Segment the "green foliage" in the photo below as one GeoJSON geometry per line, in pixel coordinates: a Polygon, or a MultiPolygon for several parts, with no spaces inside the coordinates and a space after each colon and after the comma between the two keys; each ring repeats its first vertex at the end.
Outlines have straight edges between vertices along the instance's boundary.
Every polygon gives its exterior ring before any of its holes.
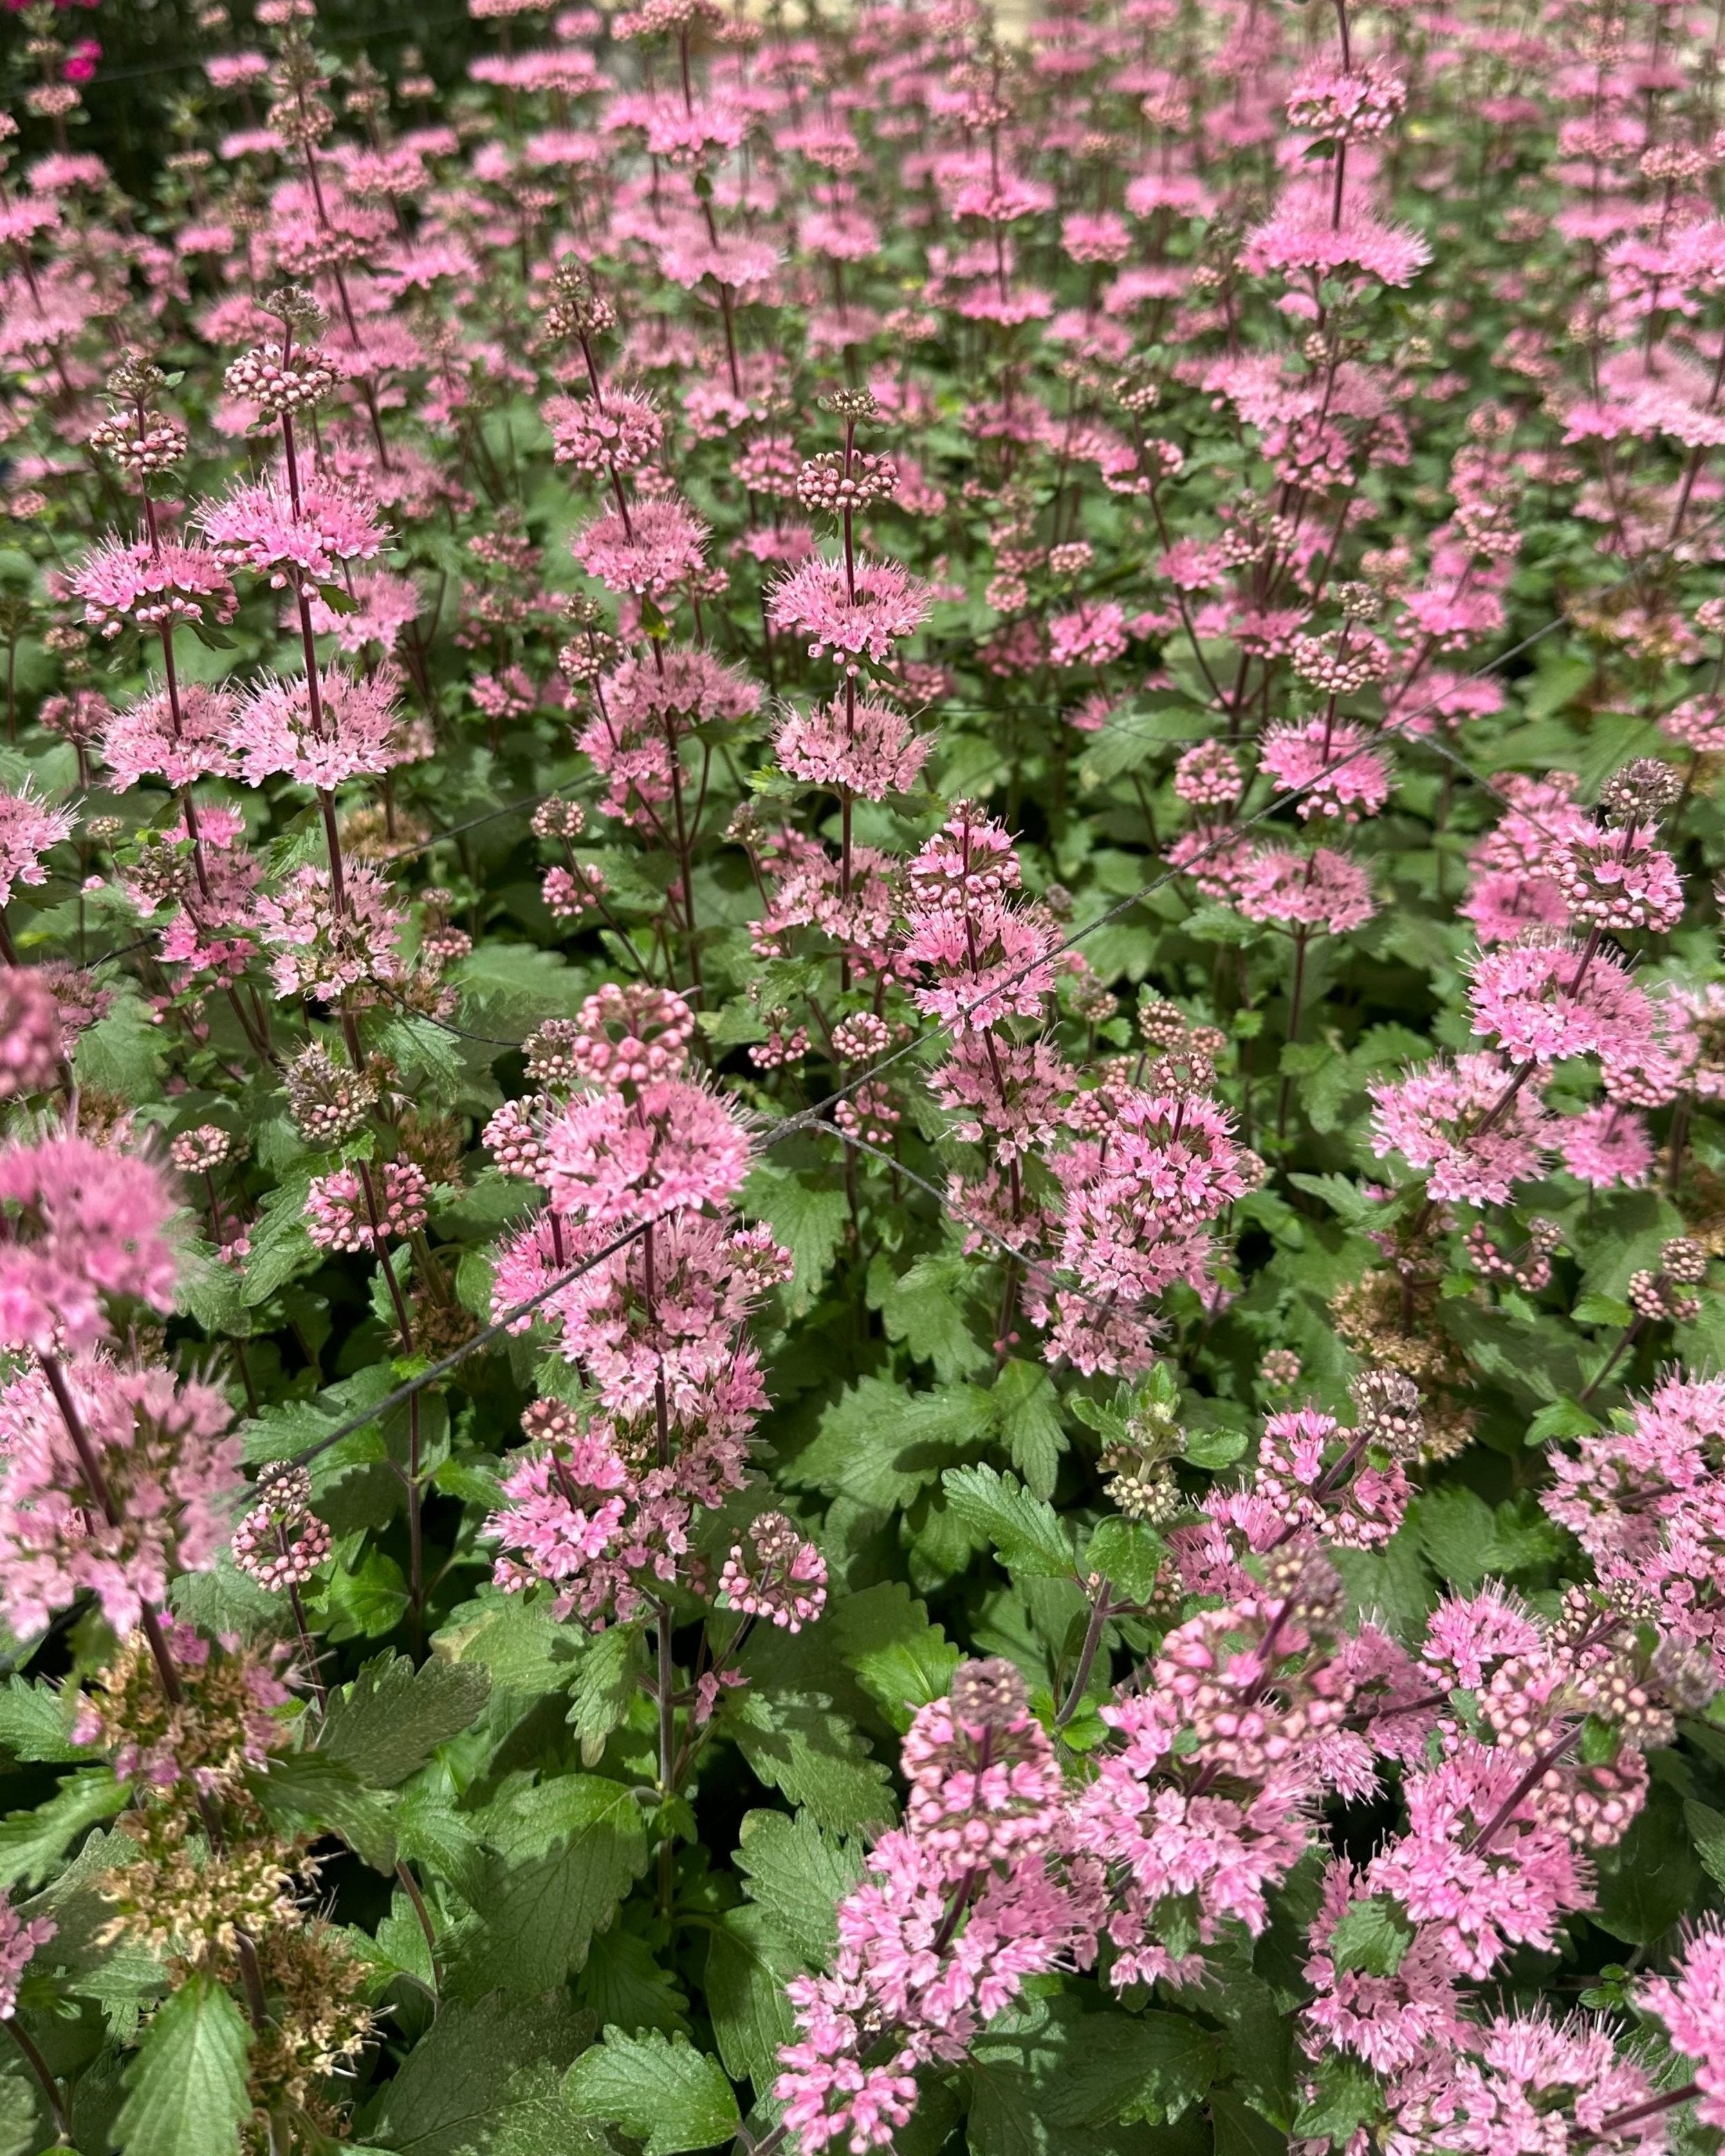
{"type": "Polygon", "coordinates": [[[735,2137],[740,2121],[734,2094],[720,2064],[680,2038],[669,2040],[658,2030],[637,2037],[613,2026],[605,2030],[603,2041],[586,2051],[571,2070],[565,2087],[569,2106],[577,2116],[618,2124],[643,2146],[644,2156],[684,2156],[684,2153],[712,2148],[735,2137]]]}
{"type": "Polygon", "coordinates": [[[431,1660],[417,1669],[405,1656],[388,1652],[366,1662],[352,1682],[333,1697],[318,1728],[317,1751],[351,1769],[357,1780],[380,1790],[398,1787],[429,1759],[437,1746],[470,1727],[485,1703],[490,1687],[490,1672],[480,1664],[431,1660]]]}
{"type": "Polygon", "coordinates": [[[208,1977],[194,1974],[176,1989],[149,2023],[126,2077],[126,2096],[116,2124],[122,2156],[238,2156],[240,2127],[252,2110],[246,2080],[246,2061],[252,2035],[241,2010],[227,1990],[208,1977]]]}
{"type": "Polygon", "coordinates": [[[631,1789],[591,1775],[567,1774],[500,1799],[476,1822],[488,1847],[475,1866],[469,1899],[473,1912],[457,1929],[450,1981],[458,1995],[473,1999],[499,1988],[520,1999],[549,1991],[581,1966],[593,1934],[612,1921],[621,1899],[647,1866],[648,1845],[643,1812],[631,1789]]]}

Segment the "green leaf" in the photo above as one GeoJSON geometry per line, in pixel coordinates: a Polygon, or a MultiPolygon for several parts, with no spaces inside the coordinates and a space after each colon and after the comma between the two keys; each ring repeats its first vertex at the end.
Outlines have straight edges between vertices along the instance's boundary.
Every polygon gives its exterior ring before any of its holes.
{"type": "Polygon", "coordinates": [[[1615,1938],[1635,1946],[1651,1946],[1689,1908],[1701,1886],[1702,1871],[1690,1842],[1682,1801],[1669,1786],[1656,1783],[1650,1790],[1648,1800],[1621,1841],[1599,1855],[1596,1922],[1615,1938]]]}
{"type": "Polygon", "coordinates": [[[1346,2054],[1327,2051],[1321,2055],[1314,2070],[1315,2091],[1298,2112],[1292,2128],[1295,2138],[1328,2138],[1337,2143],[1344,2143],[1359,2125],[1376,2117],[1382,2105],[1382,2093],[1377,2079],[1363,2063],[1346,2054]]]}
{"type": "Polygon", "coordinates": [[[1076,1570],[1076,1548],[1070,1531],[1047,1502],[1022,1489],[1016,1479],[983,1463],[947,1471],[942,1478],[950,1507],[964,1523],[991,1545],[1008,1570],[1028,1577],[1071,1578],[1076,1570]]]}
{"type": "Polygon", "coordinates": [[[1389,1977],[1396,1972],[1414,1936],[1413,1928],[1387,1899],[1378,1897],[1353,1903],[1334,1927],[1328,1948],[1337,1974],[1361,1971],[1375,1977],[1389,1977]]]}
{"type": "Polygon", "coordinates": [[[572,1706],[567,1720],[582,1738],[584,1757],[595,1758],[608,1737],[625,1721],[646,1666],[647,1653],[644,1627],[617,1625],[591,1640],[582,1658],[572,1688],[572,1706]]]}
{"type": "Polygon", "coordinates": [[[1368,1198],[1353,1180],[1333,1172],[1321,1175],[1293,1171],[1286,1178],[1293,1187],[1320,1200],[1347,1225],[1358,1229],[1370,1222],[1380,1209],[1378,1202],[1368,1198]]]}
{"type": "Polygon", "coordinates": [[[1635,1312],[1629,1304],[1596,1292],[1582,1295],[1570,1314],[1575,1322],[1581,1324],[1622,1329],[1633,1322],[1635,1312]]]}
{"type": "Polygon", "coordinates": [[[870,1756],[865,1742],[819,1693],[794,1693],[764,1697],[752,1689],[727,1701],[721,1726],[737,1743],[751,1769],[764,1784],[780,1789],[792,1804],[805,1806],[817,1823],[842,1834],[891,1823],[896,1811],[886,1768],[870,1756]]]}
{"type": "Polygon", "coordinates": [[[620,1901],[647,1866],[647,1837],[642,1811],[631,1790],[615,1782],[578,1774],[565,1775],[504,1799],[480,1817],[480,1830],[495,1846],[475,1866],[475,1918],[462,1927],[450,1982],[459,1995],[473,1998],[500,1986],[517,1997],[532,1997],[552,1989],[583,1964],[593,1933],[609,1922],[620,1901]]]}
{"type": "Polygon", "coordinates": [[[490,1671],[492,1685],[501,1691],[535,1696],[558,1688],[572,1676],[577,1648],[568,1632],[552,1617],[550,1593],[531,1595],[506,1594],[488,1585],[475,1600],[460,1605],[436,1640],[437,1655],[460,1664],[475,1664],[490,1671]]]}
{"type": "Polygon", "coordinates": [[[0,1742],[21,1762],[57,1763],[90,1759],[89,1747],[72,1745],[68,1736],[74,1709],[74,1695],[45,1683],[31,1681],[14,1673],[0,1695],[0,1742]]]}
{"type": "Polygon", "coordinates": [[[613,2026],[606,2030],[603,2042],[584,2053],[571,2068],[565,2084],[567,2099],[576,2115],[619,2125],[633,2138],[644,2143],[644,2156],[683,2156],[683,2152],[710,2148],[733,2138],[741,2123],[734,2092],[719,2062],[696,2049],[684,2039],[669,2040],[658,2030],[638,2038],[613,2026]]]}
{"type": "Polygon", "coordinates": [[[259,1219],[249,1229],[249,1250],[243,1267],[244,1301],[254,1310],[291,1281],[316,1268],[321,1255],[311,1243],[305,1226],[305,1211],[311,1177],[302,1170],[289,1173],[260,1200],[259,1219]]]}
{"type": "Polygon", "coordinates": [[[753,1810],[744,1815],[734,1860],[752,1901],[764,1911],[799,1955],[803,1968],[821,1968],[830,1958],[837,1945],[836,1908],[864,1874],[861,1849],[825,1831],[811,1815],[753,1810]]]}
{"type": "Polygon", "coordinates": [[[338,1642],[357,1637],[376,1638],[393,1631],[408,1610],[409,1597],[406,1579],[395,1559],[375,1547],[367,1548],[359,1566],[351,1570],[339,1565],[332,1570],[315,1606],[326,1620],[331,1640],[338,1642]]]}
{"type": "Polygon", "coordinates": [[[791,1251],[794,1267],[793,1279],[786,1290],[787,1306],[793,1317],[804,1313],[817,1297],[849,1223],[849,1204],[843,1189],[826,1187],[806,1171],[786,1171],[757,1161],[747,1178],[737,1202],[747,1215],[767,1222],[778,1240],[791,1251]]]}
{"type": "Polygon", "coordinates": [[[850,1498],[882,1516],[907,1507],[956,1455],[984,1445],[993,1430],[993,1412],[988,1394],[965,1384],[916,1394],[891,1380],[868,1375],[824,1411],[816,1435],[783,1471],[791,1486],[850,1498]]]}
{"type": "Polygon", "coordinates": [[[1050,2123],[1083,2126],[1121,2123],[1172,2123],[1205,2095],[1214,2076],[1220,2045],[1215,2034],[1186,2015],[1153,2011],[1134,2015],[1111,2013],[1087,2015],[1064,2029],[1063,2061],[1049,2088],[1040,2094],[1040,2107],[1050,2123]]]}
{"type": "Polygon", "coordinates": [[[726,1912],[715,1921],[710,1937],[704,1982],[706,2000],[722,2063],[733,2080],[751,2082],[758,2095],[765,2093],[777,2072],[778,2049],[794,2037],[794,2019],[783,1989],[786,1981],[806,1966],[798,1953],[763,1909],[746,1906],[726,1912]]]}
{"type": "Polygon", "coordinates": [[[253,1777],[252,1785],[271,1820],[280,1827],[321,1829],[341,1839],[368,1866],[387,1876],[393,1873],[398,1854],[389,1799],[362,1783],[346,1760],[316,1751],[275,1756],[267,1774],[253,1777]]]}
{"type": "Polygon", "coordinates": [[[631,2033],[655,2028],[668,2035],[688,2033],[687,2003],[675,1978],[656,1962],[648,1943],[619,1922],[595,1937],[576,1989],[581,2005],[593,2014],[601,2026],[616,2025],[631,2033]]]}
{"type": "Polygon", "coordinates": [[[915,1710],[944,1695],[962,1656],[902,1582],[883,1582],[857,1594],[839,1597],[827,1609],[826,1628],[839,1656],[897,1732],[907,1731],[915,1710]]]}
{"type": "Polygon", "coordinates": [[[1209,2107],[1214,2138],[1214,2156],[1287,2156],[1288,2134],[1250,2108],[1233,2091],[1219,2089],[1211,2092],[1209,2107]]]}
{"type": "Polygon", "coordinates": [[[1150,1600],[1167,1549],[1161,1536],[1144,1522],[1111,1515],[1099,1522],[1091,1533],[1084,1559],[1085,1571],[1100,1573],[1108,1578],[1116,1597],[1142,1604],[1150,1600]]]}
{"type": "Polygon", "coordinates": [[[71,1057],[80,1087],[103,1089],[136,1106],[161,1098],[164,1029],[153,1022],[136,989],[129,984],[116,991],[116,997],[106,1014],[78,1034],[71,1057]]]}
{"type": "Polygon", "coordinates": [[[388,1653],[365,1664],[352,1683],[332,1697],[318,1735],[316,1752],[349,1767],[359,1781],[377,1789],[398,1786],[429,1758],[438,1745],[470,1728],[483,1708],[490,1688],[490,1673],[481,1666],[433,1657],[416,1670],[408,1657],[388,1653]]]}
{"type": "Polygon", "coordinates": [[[131,1792],[105,1767],[90,1770],[66,1778],[54,1795],[33,1810],[11,1813],[0,1824],[0,1886],[42,1882],[47,1879],[73,1840],[90,1828],[125,1809],[131,1792]]]}
{"type": "Polygon", "coordinates": [[[1702,1867],[1716,1885],[1725,1886],[1725,1815],[1697,1800],[1691,1799],[1684,1804],[1685,1822],[1702,1867]]]}
{"type": "Polygon", "coordinates": [[[1034,1496],[1046,1499],[1053,1496],[1060,1458],[1067,1444],[1061,1425],[1056,1391],[1047,1369],[1014,1358],[1005,1362],[996,1378],[991,1394],[999,1430],[1012,1460],[1034,1496]]]}
{"type": "Polygon", "coordinates": [[[239,2148],[239,2128],[252,2110],[245,2073],[251,2035],[243,2012],[225,1989],[208,1977],[195,1974],[173,1993],[146,2026],[137,2055],[126,2073],[126,2097],[116,2125],[123,2156],[234,2156],[239,2148]]]}
{"type": "Polygon", "coordinates": [[[364,2136],[372,2143],[404,2156],[576,2156],[584,2149],[602,2156],[605,2138],[573,2118],[564,2102],[563,2076],[594,2025],[562,1994],[529,2003],[498,1994],[471,2005],[445,1999],[428,2031],[416,2042],[362,2122],[364,2136]]]}
{"type": "Polygon", "coordinates": [[[887,1277],[878,1279],[872,1266],[869,1290],[870,1302],[880,1309],[887,1339],[903,1342],[915,1358],[933,1364],[937,1379],[943,1383],[964,1378],[992,1361],[988,1350],[975,1337],[967,1311],[975,1270],[971,1262],[957,1254],[946,1251],[922,1255],[900,1278],[890,1278],[890,1260],[884,1255],[875,1262],[887,1277]]]}

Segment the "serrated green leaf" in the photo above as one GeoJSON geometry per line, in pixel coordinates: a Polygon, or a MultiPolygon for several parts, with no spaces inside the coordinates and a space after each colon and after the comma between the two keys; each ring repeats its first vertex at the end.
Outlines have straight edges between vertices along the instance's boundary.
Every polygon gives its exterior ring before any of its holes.
{"type": "Polygon", "coordinates": [[[471,2005],[445,1999],[430,2028],[413,2048],[361,2122],[366,2139],[400,2156],[604,2156],[605,2138],[569,2112],[563,2095],[563,2075],[594,2027],[592,2017],[578,2012],[562,1992],[531,2002],[497,1994],[471,2005]]]}
{"type": "Polygon", "coordinates": [[[1315,2089],[1298,2113],[1292,2129],[1295,2138],[1328,2138],[1337,2144],[1344,2143],[1359,2125],[1378,2115],[1384,2100],[1378,2080],[1361,2061],[1344,2053],[1328,2051],[1320,2055],[1313,2073],[1315,2089]]]}
{"type": "Polygon", "coordinates": [[[1725,1887],[1725,1815],[1694,1799],[1685,1802],[1683,1817],[1697,1856],[1707,1874],[1716,1884],[1725,1887]]]}
{"type": "Polygon", "coordinates": [[[195,1974],[172,1993],[144,2030],[139,2050],[125,2077],[127,2093],[116,2125],[123,2156],[236,2156],[240,2127],[252,2110],[245,2071],[252,2035],[244,2014],[227,1990],[210,1978],[195,1974]]]}
{"type": "Polygon", "coordinates": [[[267,1773],[254,1777],[252,1785],[270,1820],[285,1829],[320,1829],[340,1837],[367,1866],[386,1875],[393,1873],[396,1864],[397,1842],[388,1799],[362,1783],[346,1760],[319,1750],[273,1757],[267,1773]]]}
{"type": "Polygon", "coordinates": [[[688,2003],[675,1977],[659,1964],[646,1941],[619,1922],[595,1936],[577,1984],[577,1994],[582,2006],[593,2013],[600,2026],[615,2025],[631,2034],[656,2029],[669,2035],[689,2033],[688,2003]]]}
{"type": "Polygon", "coordinates": [[[993,1413],[988,1393],[965,1384],[916,1394],[891,1381],[870,1375],[859,1381],[823,1413],[815,1438],[786,1466],[785,1478],[794,1487],[846,1496],[883,1515],[908,1507],[953,1459],[986,1443],[993,1430],[993,1413]]]}
{"type": "Polygon", "coordinates": [[[1067,1443],[1061,1424],[1055,1389],[1046,1368],[1011,1358],[1002,1365],[992,1389],[991,1397],[1001,1437],[1027,1488],[1036,1497],[1045,1499],[1053,1496],[1060,1458],[1067,1443]]]}
{"type": "Polygon", "coordinates": [[[798,1953],[804,1968],[817,1969],[828,1963],[837,1945],[836,1911],[839,1903],[864,1875],[861,1848],[824,1830],[810,1814],[755,1810],[744,1815],[734,1861],[752,1900],[766,1912],[798,1953]]]}
{"type": "Polygon", "coordinates": [[[365,1664],[352,1683],[332,1695],[318,1733],[316,1753],[349,1767],[359,1781],[374,1789],[393,1789],[424,1764],[439,1745],[470,1727],[484,1707],[490,1687],[490,1674],[482,1665],[433,1658],[417,1669],[407,1657],[388,1653],[365,1664]]]}
{"type": "Polygon", "coordinates": [[[59,1763],[90,1759],[89,1747],[72,1745],[68,1736],[74,1709],[74,1695],[13,1673],[0,1697],[0,1741],[19,1761],[59,1763]]]}
{"type": "MultiPolygon", "coordinates": [[[[887,1338],[903,1342],[915,1358],[932,1363],[937,1380],[943,1383],[963,1378],[993,1360],[988,1350],[975,1336],[967,1309],[976,1273],[969,1260],[943,1250],[920,1256],[901,1276],[884,1280],[878,1289],[871,1274],[870,1299],[880,1310],[887,1338]]],[[[878,1262],[890,1271],[890,1261],[884,1257],[878,1262]]]]}
{"type": "Polygon", "coordinates": [[[1091,1535],[1083,1562],[1086,1572],[1101,1573],[1110,1581],[1115,1599],[1143,1604],[1151,1598],[1167,1549],[1161,1536],[1145,1522],[1111,1516],[1099,1522],[1091,1535]]]}
{"type": "Polygon", "coordinates": [[[942,1479],[950,1507],[973,1531],[987,1540],[1008,1570],[1026,1577],[1071,1578],[1076,1569],[1076,1546],[1070,1529],[1046,1502],[1022,1489],[1016,1478],[982,1463],[946,1471],[942,1479]]]}
{"type": "Polygon", "coordinates": [[[475,1866],[473,1918],[463,1923],[450,1975],[451,1989],[470,1999],[500,1987],[520,1998],[550,1991],[582,1964],[593,1933],[610,1922],[619,1902],[646,1867],[649,1845],[642,1811],[631,1790],[617,1783],[585,1774],[561,1776],[501,1801],[477,1822],[492,1849],[475,1866]]]}
{"type": "Polygon", "coordinates": [[[758,2095],[766,2092],[777,2071],[778,2049],[793,2039],[796,2024],[783,1986],[805,1966],[801,1956],[763,1908],[747,1906],[728,1911],[715,1920],[710,1936],[703,1989],[722,2064],[733,2080],[751,2082],[758,2095]]]}
{"type": "Polygon", "coordinates": [[[126,1808],[131,1792],[105,1767],[82,1772],[65,1779],[54,1795],[33,1810],[11,1813],[0,1824],[0,1886],[44,1881],[76,1837],[126,1808]]]}
{"type": "Polygon", "coordinates": [[[1633,1946],[1651,1946],[1692,1905],[1702,1882],[1702,1869],[1691,1844],[1682,1800],[1666,1784],[1655,1783],[1646,1803],[1621,1840],[1598,1856],[1596,1922],[1615,1937],[1633,1946]]]}
{"type": "Polygon", "coordinates": [[[906,1732],[916,1709],[944,1695],[961,1655],[901,1582],[883,1582],[857,1594],[839,1597],[829,1605],[824,1621],[839,1656],[896,1731],[906,1732]]]}
{"type": "Polygon", "coordinates": [[[766,1697],[752,1689],[727,1700],[721,1726],[736,1743],[752,1772],[766,1786],[779,1789],[791,1803],[806,1807],[817,1823],[842,1834],[888,1824],[896,1813],[886,1768],[870,1755],[865,1740],[834,1712],[824,1695],[796,1693],[766,1697]]]}
{"type": "Polygon", "coordinates": [[[806,1312],[817,1296],[850,1222],[849,1204],[843,1189],[826,1187],[809,1171],[782,1170],[765,1162],[756,1162],[737,1200],[747,1216],[766,1222],[778,1241],[792,1252],[794,1277],[785,1291],[788,1310],[794,1316],[806,1312]]]}
{"type": "Polygon", "coordinates": [[[1214,2077],[1220,2045],[1214,2033],[1185,2015],[1149,2011],[1137,2015],[1111,2013],[1087,2015],[1064,2029],[1061,2065],[1038,2102],[1046,2118],[1055,2125],[1100,2126],[1112,2123],[1172,2123],[1204,2096],[1214,2077]]]}
{"type": "Polygon", "coordinates": [[[1338,1974],[1358,1971],[1379,1978],[1394,1975],[1414,1935],[1411,1926],[1385,1897],[1378,1897],[1353,1903],[1334,1926],[1327,1948],[1338,1974]]]}
{"type": "Polygon", "coordinates": [[[618,1625],[598,1635],[588,1644],[571,1688],[572,1702],[567,1719],[582,1738],[585,1753],[593,1753],[626,1718],[646,1665],[647,1652],[644,1630],[640,1625],[618,1625]]]}
{"type": "Polygon", "coordinates": [[[733,2090],[719,2062],[693,2047],[685,2039],[669,2040],[659,2030],[633,2037],[620,2028],[608,2027],[603,2043],[587,2051],[570,2070],[565,2083],[566,2097],[575,2115],[616,2124],[644,2145],[644,2156],[684,2156],[686,2152],[711,2148],[735,2137],[741,2123],[733,2090]]]}

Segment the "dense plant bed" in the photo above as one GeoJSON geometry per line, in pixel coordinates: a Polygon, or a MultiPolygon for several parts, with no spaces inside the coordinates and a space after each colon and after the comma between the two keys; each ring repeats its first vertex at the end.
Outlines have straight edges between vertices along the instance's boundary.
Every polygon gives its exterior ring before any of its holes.
{"type": "Polygon", "coordinates": [[[465,80],[398,49],[328,50],[309,0],[261,0],[250,25],[207,11],[204,74],[127,200],[83,110],[81,23],[40,8],[14,23],[3,198],[5,747],[0,750],[0,2156],[313,2156],[336,2143],[412,2156],[973,2150],[976,2156],[1515,2156],[1714,2148],[1725,2120],[1725,983],[1712,875],[1725,866],[1725,274],[1716,23],[1697,9],[1274,11],[1258,0],[1117,0],[999,31],[966,0],[764,21],[699,0],[610,14],[477,0],[465,80]]]}

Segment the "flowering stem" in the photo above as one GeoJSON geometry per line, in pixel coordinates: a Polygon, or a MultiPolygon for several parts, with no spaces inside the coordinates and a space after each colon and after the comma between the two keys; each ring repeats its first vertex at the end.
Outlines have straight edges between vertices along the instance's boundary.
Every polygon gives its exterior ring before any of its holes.
{"type": "Polygon", "coordinates": [[[1606,1361],[1579,1396],[1578,1404],[1584,1405],[1604,1384],[1623,1356],[1638,1337],[1647,1322],[1644,1314],[1638,1312],[1623,1330],[1606,1361]]]}
{"type": "Polygon", "coordinates": [[[1054,1727],[1058,1729],[1064,1728],[1073,1719],[1087,1687],[1106,1625],[1111,1613],[1111,1581],[1105,1576],[1100,1578],[1092,1596],[1090,1617],[1074,1676],[1065,1700],[1055,1716],[1054,1727]]]}
{"type": "Polygon", "coordinates": [[[1579,1742],[1581,1732],[1579,1724],[1537,1755],[1487,1824],[1465,1846],[1471,1855],[1483,1851],[1510,1819],[1518,1806],[1536,1788],[1551,1766],[1579,1742]]]}
{"type": "Polygon", "coordinates": [[[28,2035],[13,2014],[6,2017],[6,2025],[42,2088],[55,2121],[57,2140],[69,2148],[72,2138],[69,2115],[57,2080],[33,2039],[28,2035]]]}
{"type": "Polygon", "coordinates": [[[1580,2148],[1619,2134],[1624,2128],[1688,2101],[1699,2094],[1699,2084],[1692,2080],[1676,2089],[1649,2098],[1638,2104],[1607,2117],[1598,2128],[1581,2134],[1574,2145],[1580,2148]]]}
{"type": "MultiPolygon", "coordinates": [[[[1308,937],[1304,928],[1296,928],[1294,934],[1295,957],[1286,1040],[1291,1047],[1297,1040],[1302,1009],[1308,937]]],[[[1283,1073],[1278,1098],[1276,1129],[1278,1140],[1284,1137],[1291,1092],[1292,1072],[1283,1073]]]]}

